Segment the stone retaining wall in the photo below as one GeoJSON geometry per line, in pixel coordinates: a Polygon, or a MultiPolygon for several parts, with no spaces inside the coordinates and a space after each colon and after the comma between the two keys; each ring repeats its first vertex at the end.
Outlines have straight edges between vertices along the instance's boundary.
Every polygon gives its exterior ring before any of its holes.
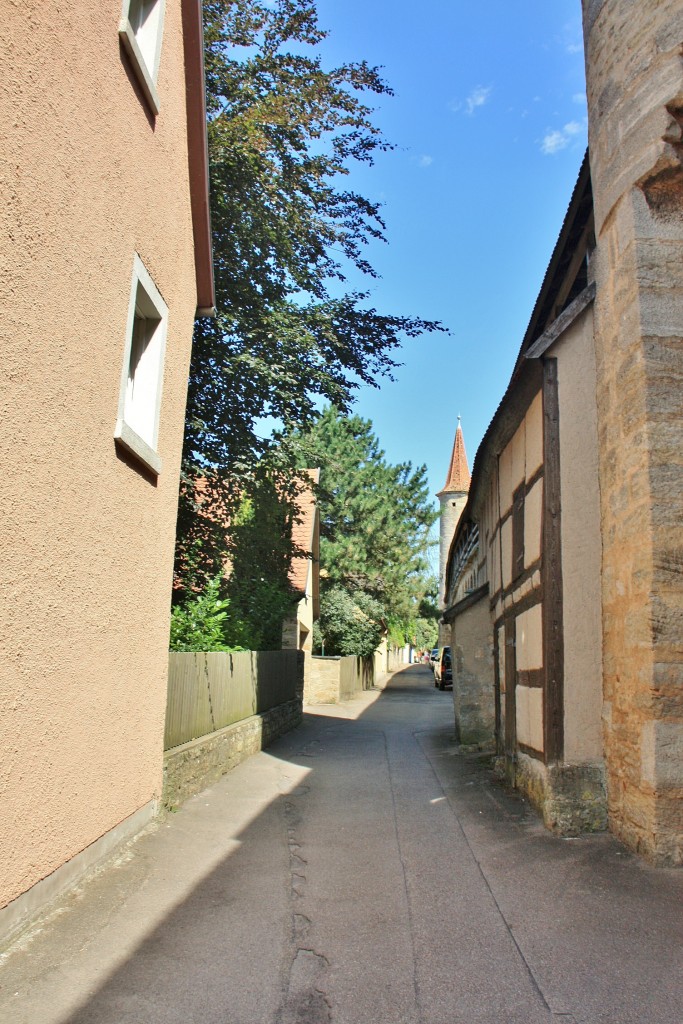
{"type": "Polygon", "coordinates": [[[603,765],[566,765],[562,764],[548,765],[519,751],[516,766],[514,784],[526,795],[542,816],[546,827],[561,835],[575,836],[585,832],[603,831],[607,826],[607,811],[605,773],[603,765]]]}
{"type": "Polygon", "coordinates": [[[265,748],[277,738],[302,723],[302,706],[299,698],[275,707],[261,714],[251,716],[239,722],[171,749],[164,756],[162,804],[168,809],[174,809],[191,796],[219,780],[222,776],[251,755],[265,748]]]}

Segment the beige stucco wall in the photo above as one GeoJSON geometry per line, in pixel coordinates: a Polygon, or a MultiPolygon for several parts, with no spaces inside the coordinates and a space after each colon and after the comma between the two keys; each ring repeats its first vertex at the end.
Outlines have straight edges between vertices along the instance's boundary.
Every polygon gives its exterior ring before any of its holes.
{"type": "Polygon", "coordinates": [[[47,2],[28,0],[3,10],[4,71],[0,94],[0,148],[9,159],[2,164],[2,236],[9,241],[0,253],[3,288],[2,506],[6,510],[1,533],[2,648],[0,771],[0,906],[10,901],[160,793],[174,531],[187,376],[196,296],[186,140],[180,0],[167,0],[158,87],[162,111],[152,124],[118,44],[121,0],[47,2]],[[114,440],[134,253],[138,253],[170,309],[158,447],[164,467],[156,484],[117,455],[114,440]]]}
{"type": "Polygon", "coordinates": [[[602,708],[602,668],[600,499],[598,475],[598,451],[592,306],[590,306],[562,337],[549,354],[558,358],[562,521],[563,626],[564,639],[564,740],[565,760],[573,764],[602,760],[601,712],[602,708]]]}

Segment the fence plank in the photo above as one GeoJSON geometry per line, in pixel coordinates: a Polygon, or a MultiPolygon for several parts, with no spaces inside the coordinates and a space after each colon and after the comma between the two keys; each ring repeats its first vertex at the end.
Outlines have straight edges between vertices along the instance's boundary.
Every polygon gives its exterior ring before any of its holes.
{"type": "Polygon", "coordinates": [[[302,689],[303,656],[296,650],[266,652],[200,653],[171,652],[169,658],[168,691],[164,746],[166,750],[298,698],[302,689]]]}

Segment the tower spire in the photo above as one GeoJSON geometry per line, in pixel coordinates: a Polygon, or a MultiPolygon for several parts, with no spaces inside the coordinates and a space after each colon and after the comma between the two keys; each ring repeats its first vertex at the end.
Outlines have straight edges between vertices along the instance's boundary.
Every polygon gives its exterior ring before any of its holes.
{"type": "Polygon", "coordinates": [[[454,492],[465,493],[469,491],[471,477],[466,454],[463,434],[460,422],[462,418],[458,414],[458,423],[446,482],[440,494],[448,492],[454,492]]]}

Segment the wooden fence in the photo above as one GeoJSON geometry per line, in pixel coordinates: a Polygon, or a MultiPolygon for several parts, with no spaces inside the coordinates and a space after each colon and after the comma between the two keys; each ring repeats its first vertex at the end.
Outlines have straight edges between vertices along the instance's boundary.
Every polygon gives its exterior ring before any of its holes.
{"type": "Polygon", "coordinates": [[[164,748],[170,749],[286,703],[301,698],[303,686],[303,656],[296,650],[265,652],[197,653],[172,652],[169,657],[169,676],[164,748]]]}

